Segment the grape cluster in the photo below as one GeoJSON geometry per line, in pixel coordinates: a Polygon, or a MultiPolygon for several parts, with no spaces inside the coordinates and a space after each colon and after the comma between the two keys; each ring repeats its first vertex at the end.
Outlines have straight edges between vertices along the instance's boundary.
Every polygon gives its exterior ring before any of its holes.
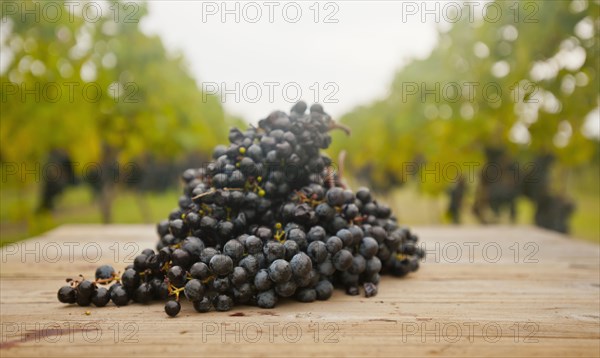
{"type": "Polygon", "coordinates": [[[292,297],[301,302],[329,299],[335,287],[341,287],[350,295],[358,295],[362,287],[366,297],[375,296],[381,273],[402,276],[418,269],[424,251],[416,245],[418,238],[408,228],[399,226],[389,207],[377,202],[366,187],[354,192],[346,188],[340,175],[333,170],[332,160],[321,153],[331,142],[330,130],[343,127],[333,121],[319,104],[312,105],[307,113],[307,104],[299,102],[292,107],[290,115],[278,110],[243,132],[236,128],[229,130],[229,146],[220,145],[213,150],[213,161],[201,168],[186,170],[182,175],[184,188],[177,207],[157,227],[159,238],[156,250],[146,249],[119,275],[109,266],[101,266],[96,273],[96,281],[72,280],[57,293],[60,302],[104,306],[111,300],[119,306],[134,302],[147,303],[153,300],[166,300],[165,311],[169,316],[176,316],[181,309],[180,298],[184,295],[198,312],[227,311],[237,304],[255,305],[262,308],[274,308],[280,298],[292,297]],[[113,282],[109,289],[101,286],[113,282]]]}

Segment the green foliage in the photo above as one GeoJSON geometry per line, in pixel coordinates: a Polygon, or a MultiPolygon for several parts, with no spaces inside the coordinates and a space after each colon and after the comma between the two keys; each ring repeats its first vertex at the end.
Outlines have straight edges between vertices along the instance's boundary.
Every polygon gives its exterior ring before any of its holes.
{"type": "MultiPolygon", "coordinates": [[[[23,191],[18,188],[6,188],[0,191],[0,198],[3,203],[0,209],[0,246],[37,235],[61,225],[68,224],[102,223],[102,213],[94,202],[90,191],[83,187],[79,187],[66,191],[59,201],[60,209],[54,213],[46,213],[27,218],[25,223],[22,219],[22,215],[18,210],[28,213],[35,209],[38,200],[36,187],[30,187],[23,191]]],[[[143,195],[130,191],[123,191],[114,201],[114,224],[137,224],[141,223],[152,224],[165,218],[165,208],[171,208],[173,204],[173,198],[177,198],[181,191],[174,189],[159,193],[147,193],[143,195]]]]}
{"type": "MultiPolygon", "coordinates": [[[[424,160],[431,169],[438,163],[442,169],[450,163],[460,164],[484,161],[483,147],[505,147],[517,156],[531,160],[535,154],[552,153],[557,157],[561,166],[569,168],[584,165],[597,156],[598,139],[586,137],[581,130],[587,115],[599,105],[600,75],[598,65],[600,10],[599,2],[542,1],[522,3],[496,1],[503,14],[497,22],[483,20],[472,22],[465,15],[447,31],[439,31],[439,44],[426,59],[413,61],[397,73],[387,97],[368,106],[355,109],[341,120],[354,130],[351,138],[339,134],[334,137],[332,152],[334,156],[342,149],[348,150],[346,167],[355,174],[368,166],[373,184],[389,189],[392,176],[407,178],[405,162],[420,163],[424,160]],[[585,54],[585,60],[577,64],[581,54],[585,54]]],[[[432,194],[442,193],[454,176],[440,174],[440,180],[420,180],[421,189],[432,194]]]]}
{"type": "Polygon", "coordinates": [[[22,16],[21,10],[33,7],[31,0],[19,3],[18,12],[2,13],[2,20],[9,30],[2,40],[2,49],[11,53],[12,61],[0,77],[2,88],[2,125],[0,131],[0,157],[3,162],[43,163],[49,150],[56,148],[66,149],[75,161],[81,163],[118,160],[121,164],[148,152],[166,160],[193,150],[209,153],[214,145],[224,141],[227,130],[223,109],[215,96],[205,96],[200,90],[181,56],[169,54],[158,37],[144,34],[140,29],[140,21],[147,12],[145,3],[136,3],[135,11],[131,11],[131,4],[113,0],[107,4],[111,11],[106,10],[97,22],[86,21],[76,13],[70,16],[64,1],[55,1],[64,11],[57,21],[51,21],[46,17],[22,16]],[[33,89],[39,94],[26,94],[33,89]]]}

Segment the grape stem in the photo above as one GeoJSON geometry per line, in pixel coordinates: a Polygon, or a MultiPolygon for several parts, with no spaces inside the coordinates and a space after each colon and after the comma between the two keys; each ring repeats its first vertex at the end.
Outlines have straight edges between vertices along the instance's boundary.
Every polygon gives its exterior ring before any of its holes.
{"type": "Polygon", "coordinates": [[[109,283],[113,281],[120,282],[120,277],[119,279],[118,275],[114,275],[114,276],[109,278],[103,279],[97,279],[93,282],[97,284],[102,284],[109,283]]]}
{"type": "Polygon", "coordinates": [[[178,288],[169,283],[168,290],[169,288],[169,295],[175,295],[176,297],[176,301],[179,301],[179,293],[183,291],[185,287],[182,287],[178,288]]]}
{"type": "Polygon", "coordinates": [[[329,188],[331,188],[335,187],[335,181],[333,172],[332,168],[328,166],[327,169],[327,181],[329,188]]]}
{"type": "Polygon", "coordinates": [[[338,123],[332,120],[329,125],[329,130],[339,129],[345,132],[346,135],[350,136],[351,134],[351,129],[348,127],[340,123],[338,123]]]}
{"type": "Polygon", "coordinates": [[[197,196],[192,197],[193,201],[194,200],[204,197],[204,196],[212,194],[216,192],[216,189],[212,188],[210,190],[204,193],[196,195],[197,196]]]}
{"type": "Polygon", "coordinates": [[[338,179],[340,186],[344,189],[349,189],[349,187],[344,179],[344,164],[347,152],[344,150],[340,151],[340,152],[338,156],[338,179]]]}

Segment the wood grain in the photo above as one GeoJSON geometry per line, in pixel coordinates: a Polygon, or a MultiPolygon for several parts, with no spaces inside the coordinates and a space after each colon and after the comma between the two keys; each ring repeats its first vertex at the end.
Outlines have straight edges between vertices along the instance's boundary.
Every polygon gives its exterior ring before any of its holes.
{"type": "Polygon", "coordinates": [[[285,356],[555,356],[600,356],[600,246],[571,239],[565,236],[529,227],[423,227],[415,229],[429,255],[418,272],[404,279],[383,277],[377,297],[347,296],[338,290],[329,301],[306,304],[286,300],[270,311],[242,305],[231,312],[198,314],[186,301],[179,316],[173,319],[165,316],[162,304],[96,307],[65,306],[56,300],[56,292],[66,276],[92,276],[97,265],[108,263],[121,270],[142,249],[154,246],[155,234],[152,225],[72,225],[61,227],[42,236],[4,247],[1,251],[0,288],[1,328],[0,357],[31,356],[59,357],[72,356],[100,357],[113,356],[242,356],[246,357],[285,356]]]}

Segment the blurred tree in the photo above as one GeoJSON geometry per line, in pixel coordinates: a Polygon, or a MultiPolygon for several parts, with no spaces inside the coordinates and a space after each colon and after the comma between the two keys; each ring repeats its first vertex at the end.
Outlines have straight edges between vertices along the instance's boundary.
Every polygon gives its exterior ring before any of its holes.
{"type": "Polygon", "coordinates": [[[181,56],[167,52],[159,38],[142,33],[139,22],[148,11],[144,2],[107,1],[95,14],[99,2],[79,2],[75,7],[67,1],[17,1],[11,6],[2,6],[2,50],[10,52],[8,65],[3,64],[0,79],[2,83],[2,124],[0,132],[0,157],[3,162],[24,163],[31,167],[43,161],[47,153],[56,148],[65,149],[77,165],[76,171],[92,182],[99,195],[103,220],[109,223],[116,182],[133,178],[133,159],[149,153],[160,159],[169,159],[193,150],[208,153],[213,146],[225,139],[226,129],[223,110],[217,98],[201,92],[181,56]],[[60,16],[48,15],[48,3],[61,10],[60,16]]]}
{"type": "Polygon", "coordinates": [[[415,174],[424,192],[436,195],[444,192],[449,185],[458,179],[456,167],[466,174],[474,163],[485,163],[485,148],[501,148],[514,156],[531,161],[540,156],[554,155],[562,167],[571,168],[584,164],[592,158],[597,158],[598,138],[585,131],[586,121],[599,107],[599,46],[600,6],[598,1],[539,1],[531,2],[493,1],[491,8],[501,9],[499,17],[491,10],[484,16],[471,21],[465,9],[459,21],[449,26],[440,26],[438,45],[426,59],[413,61],[397,72],[388,97],[370,105],[356,109],[343,117],[342,121],[354,129],[351,139],[338,135],[333,142],[333,156],[342,149],[348,149],[348,170],[360,173],[366,169],[375,188],[387,189],[415,174]],[[415,170],[419,165],[432,173],[415,170]]]}

